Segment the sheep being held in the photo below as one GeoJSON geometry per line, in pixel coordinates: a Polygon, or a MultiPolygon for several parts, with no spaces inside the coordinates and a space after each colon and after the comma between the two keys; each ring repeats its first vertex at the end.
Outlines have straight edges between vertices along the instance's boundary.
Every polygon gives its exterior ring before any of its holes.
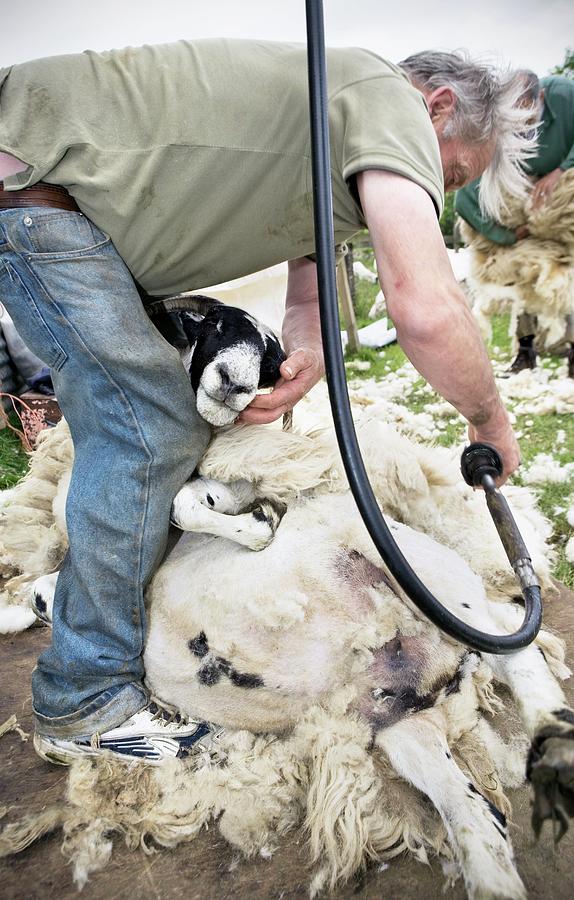
{"type": "MultiPolygon", "coordinates": [[[[252,426],[216,434],[203,459],[191,502],[181,503],[179,523],[196,531],[198,503],[203,532],[207,516],[228,518],[223,534],[184,534],[151,583],[147,596],[149,625],[145,657],[148,686],[155,696],[186,714],[218,723],[225,729],[215,746],[196,757],[144,770],[129,770],[110,758],[82,759],[71,770],[67,809],[46,809],[44,819],[5,830],[0,849],[5,853],[26,845],[30,838],[63,824],[66,848],[80,883],[110,855],[109,833],[122,832],[133,847],[148,836],[168,846],[190,839],[214,817],[226,839],[246,853],[268,853],[280,834],[304,821],[316,867],[312,891],[346,880],[370,860],[389,858],[406,849],[424,860],[430,851],[452,859],[471,897],[524,897],[524,889],[514,862],[505,818],[510,809],[503,786],[522,781],[527,747],[522,734],[507,746],[482,716],[497,707],[492,680],[504,682],[515,697],[530,746],[527,771],[536,788],[534,827],[551,817],[565,828],[572,805],[574,716],[554,675],[567,676],[560,642],[543,631],[536,645],[509,657],[482,657],[447,639],[415,612],[377,555],[347,489],[331,433],[319,428],[300,435],[252,426]],[[261,498],[285,512],[273,539],[258,554],[231,539],[233,520],[261,498]]],[[[482,499],[463,486],[455,464],[440,451],[418,446],[380,423],[364,421],[358,433],[378,500],[403,521],[388,520],[400,547],[432,591],[455,614],[477,628],[498,633],[514,630],[522,612],[511,603],[492,602],[488,595],[510,599],[514,583],[493,539],[483,541],[481,561],[464,531],[470,525],[488,534],[482,499]]]]}

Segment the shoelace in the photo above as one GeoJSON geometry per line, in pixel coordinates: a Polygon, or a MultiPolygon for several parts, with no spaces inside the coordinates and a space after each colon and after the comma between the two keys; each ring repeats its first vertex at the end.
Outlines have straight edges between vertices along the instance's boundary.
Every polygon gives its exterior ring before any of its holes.
{"type": "Polygon", "coordinates": [[[161,723],[170,724],[174,722],[177,724],[188,725],[189,723],[188,719],[182,715],[175,707],[171,707],[164,703],[160,703],[156,698],[152,698],[148,704],[147,708],[152,715],[152,720],[156,720],[161,723]]]}

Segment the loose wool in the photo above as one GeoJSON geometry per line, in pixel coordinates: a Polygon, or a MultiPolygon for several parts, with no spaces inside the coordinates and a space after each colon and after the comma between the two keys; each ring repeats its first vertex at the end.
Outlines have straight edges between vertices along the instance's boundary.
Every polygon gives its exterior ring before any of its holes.
{"type": "Polygon", "coordinates": [[[570,463],[562,464],[549,454],[541,453],[536,456],[530,466],[523,474],[523,480],[525,484],[564,483],[569,479],[574,471],[574,462],[570,463]]]}
{"type": "Polygon", "coordinates": [[[513,229],[525,224],[531,233],[528,237],[508,246],[495,244],[476,232],[465,222],[460,223],[463,236],[471,251],[471,266],[467,281],[473,300],[473,310],[484,332],[489,335],[491,314],[513,309],[515,315],[524,312],[538,316],[537,346],[541,349],[548,348],[560,343],[564,334],[564,317],[574,312],[574,170],[566,170],[545,204],[533,211],[530,199],[524,203],[510,203],[503,224],[513,229]]]}

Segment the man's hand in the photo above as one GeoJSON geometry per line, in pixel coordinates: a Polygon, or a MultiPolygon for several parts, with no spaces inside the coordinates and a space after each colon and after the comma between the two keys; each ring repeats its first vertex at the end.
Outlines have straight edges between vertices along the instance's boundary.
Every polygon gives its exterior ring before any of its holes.
{"type": "Polygon", "coordinates": [[[274,387],[271,393],[258,395],[240,415],[237,421],[242,423],[255,424],[266,424],[274,421],[293,408],[298,401],[319,381],[323,374],[323,365],[322,358],[316,351],[306,348],[299,348],[291,353],[283,363],[280,368],[281,377],[274,387]]]}
{"type": "Polygon", "coordinates": [[[510,423],[507,420],[500,425],[484,425],[477,427],[469,424],[468,435],[471,443],[477,442],[490,444],[496,448],[501,457],[503,465],[503,474],[497,481],[497,485],[501,487],[520,464],[520,452],[518,444],[510,423]]]}
{"type": "Polygon", "coordinates": [[[535,185],[532,192],[532,206],[534,210],[546,203],[558,182],[563,174],[563,169],[557,168],[552,171],[538,180],[535,185]]]}
{"type": "Polygon", "coordinates": [[[283,343],[288,356],[279,369],[281,376],[271,393],[258,395],[240,415],[237,421],[252,424],[265,424],[275,421],[292,408],[320,379],[324,373],[317,285],[316,263],[307,258],[289,260],[285,316],[282,329],[283,343]]]}

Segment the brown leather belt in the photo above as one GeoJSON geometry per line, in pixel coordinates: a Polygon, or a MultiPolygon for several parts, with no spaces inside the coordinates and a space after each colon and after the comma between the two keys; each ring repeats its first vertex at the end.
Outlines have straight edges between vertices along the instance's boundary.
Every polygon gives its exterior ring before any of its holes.
{"type": "Polygon", "coordinates": [[[29,207],[52,207],[77,212],[81,212],[74,199],[64,187],[41,182],[29,187],[14,191],[4,190],[3,184],[0,180],[0,209],[22,208],[29,207]]]}

